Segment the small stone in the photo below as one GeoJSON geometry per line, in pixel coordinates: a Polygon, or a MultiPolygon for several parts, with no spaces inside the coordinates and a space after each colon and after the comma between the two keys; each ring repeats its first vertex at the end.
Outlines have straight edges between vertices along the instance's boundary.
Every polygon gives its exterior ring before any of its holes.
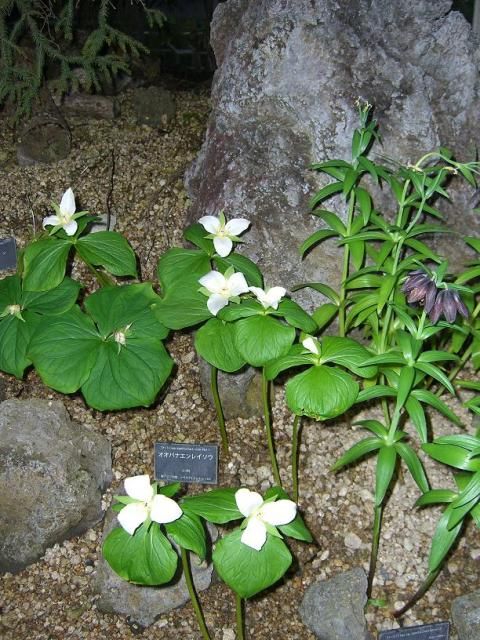
{"type": "Polygon", "coordinates": [[[230,628],[223,628],[222,631],[222,640],[235,640],[236,636],[234,630],[230,628]]]}
{"type": "Polygon", "coordinates": [[[353,550],[357,550],[361,548],[363,544],[359,536],[352,532],[347,533],[347,534],[344,539],[344,543],[347,548],[353,550]]]}

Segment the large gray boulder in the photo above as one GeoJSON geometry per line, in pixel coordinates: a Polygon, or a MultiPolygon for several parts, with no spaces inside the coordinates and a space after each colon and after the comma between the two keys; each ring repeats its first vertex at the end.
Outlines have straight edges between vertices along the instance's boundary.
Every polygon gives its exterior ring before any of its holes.
{"type": "Polygon", "coordinates": [[[71,422],[62,403],[36,399],[24,401],[11,399],[0,404],[0,524],[0,571],[16,572],[37,560],[47,548],[67,538],[81,533],[95,525],[102,518],[101,495],[112,479],[110,443],[102,436],[71,422]]]}
{"type": "Polygon", "coordinates": [[[300,615],[303,621],[312,631],[319,640],[369,640],[371,637],[367,630],[364,610],[367,600],[367,578],[363,568],[354,568],[327,580],[314,583],[307,589],[300,608],[300,615]]]}
{"type": "MultiPolygon", "coordinates": [[[[478,65],[480,50],[469,25],[459,12],[451,12],[449,0],[230,0],[217,6],[212,23],[211,40],[218,66],[212,89],[212,113],[204,145],[186,180],[192,202],[190,221],[225,210],[227,217],[245,217],[253,221],[241,250],[258,262],[266,276],[266,286],[282,285],[288,288],[301,281],[324,281],[335,287],[339,282],[341,265],[335,241],[328,241],[301,262],[297,246],[322,224],[308,213],[308,199],[325,180],[307,169],[310,163],[336,157],[349,159],[352,132],[359,122],[355,102],[359,95],[374,105],[384,145],[375,147],[375,153],[409,163],[441,144],[451,148],[460,160],[473,160],[479,141],[480,106],[478,65]]],[[[471,211],[472,188],[461,188],[449,210],[449,219],[457,232],[471,235],[474,228],[480,228],[479,216],[471,211]]],[[[442,246],[455,267],[463,256],[459,251],[460,243],[449,239],[442,246]]],[[[310,308],[320,304],[319,294],[304,292],[296,297],[310,308]]],[[[341,209],[339,201],[329,201],[328,208],[341,209]]]]}

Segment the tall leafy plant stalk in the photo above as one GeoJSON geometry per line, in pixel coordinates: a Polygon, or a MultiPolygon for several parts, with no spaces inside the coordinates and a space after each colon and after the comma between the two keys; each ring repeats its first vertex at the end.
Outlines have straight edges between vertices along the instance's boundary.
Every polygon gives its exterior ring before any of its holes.
{"type": "MultiPolygon", "coordinates": [[[[447,148],[426,154],[417,163],[392,171],[366,157],[377,136],[375,121],[370,118],[370,105],[359,102],[360,127],[353,134],[351,162],[331,160],[315,164],[313,168],[335,179],[312,198],[312,210],[328,225],[307,238],[301,248],[302,255],[328,238],[337,238],[344,251],[341,288],[338,294],[325,283],[308,283],[301,285],[313,288],[328,298],[313,314],[320,332],[337,316],[340,337],[345,341],[350,330],[362,329],[368,342],[369,356],[358,364],[356,375],[363,368],[364,385],[337,413],[314,411],[305,404],[296,407],[289,397],[289,387],[296,378],[287,382],[287,402],[297,416],[302,415],[323,419],[339,415],[353,403],[376,400],[382,404],[383,420],[369,419],[358,422],[371,434],[347,451],[332,468],[335,472],[367,455],[376,454],[375,500],[368,591],[371,597],[380,540],[383,513],[399,462],[403,460],[423,496],[432,495],[422,463],[401,427],[409,418],[424,449],[428,450],[428,433],[425,406],[433,408],[458,425],[460,421],[440,398],[443,392],[455,393],[452,382],[478,349],[478,306],[475,302],[478,286],[471,288],[464,283],[478,280],[480,270],[476,263],[455,279],[448,272],[448,264],[422,240],[422,235],[447,232],[436,204],[440,198],[449,198],[445,187],[450,176],[459,174],[473,186],[479,166],[476,162],[462,163],[455,161],[447,148]],[[393,222],[374,209],[372,197],[363,185],[366,174],[377,185],[389,186],[398,211],[393,222]],[[334,195],[342,195],[346,202],[346,223],[334,212],[319,207],[334,195]],[[458,313],[471,319],[455,325],[458,313]],[[436,395],[429,390],[431,383],[439,386],[436,395]],[[448,363],[456,364],[448,376],[448,363]],[[437,219],[438,223],[430,223],[429,218],[437,219]]],[[[437,534],[432,546],[434,556],[426,582],[420,589],[422,595],[433,581],[446,554],[438,551],[447,547],[441,533],[437,534]]],[[[332,337],[320,340],[308,339],[302,343],[321,365],[330,359],[332,337]]],[[[304,364],[305,350],[268,365],[272,377],[286,367],[304,364]]],[[[450,541],[458,521],[451,519],[446,527],[450,541]]],[[[466,238],[471,247],[479,251],[478,239],[466,238]]],[[[323,379],[316,393],[329,392],[323,379]]],[[[442,460],[452,465],[455,457],[442,460]]],[[[476,493],[469,509],[478,498],[476,493]]]]}

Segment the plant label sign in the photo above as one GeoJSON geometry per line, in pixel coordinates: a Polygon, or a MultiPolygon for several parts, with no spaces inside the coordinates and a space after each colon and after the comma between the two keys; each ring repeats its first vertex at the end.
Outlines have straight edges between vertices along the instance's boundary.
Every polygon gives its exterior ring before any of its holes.
{"type": "Polygon", "coordinates": [[[212,444],[170,443],[156,442],[154,463],[155,471],[155,479],[159,480],[189,483],[218,484],[218,445],[212,444]]]}
{"type": "Polygon", "coordinates": [[[14,269],[16,266],[16,245],[14,237],[10,237],[6,238],[0,238],[0,270],[5,270],[14,269]]]}
{"type": "Polygon", "coordinates": [[[385,631],[381,632],[379,636],[379,640],[449,640],[450,623],[448,622],[442,622],[385,631]]]}

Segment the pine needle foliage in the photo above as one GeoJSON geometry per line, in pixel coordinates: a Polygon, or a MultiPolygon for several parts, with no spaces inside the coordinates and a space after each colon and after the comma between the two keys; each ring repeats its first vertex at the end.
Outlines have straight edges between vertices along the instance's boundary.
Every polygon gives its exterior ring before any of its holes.
{"type": "MultiPolygon", "coordinates": [[[[110,19],[115,9],[115,4],[110,0],[0,0],[0,108],[7,103],[14,103],[16,121],[30,114],[34,102],[45,82],[47,68],[55,70],[56,75],[48,84],[53,93],[62,94],[78,88],[80,83],[89,92],[101,92],[103,83],[112,81],[120,72],[129,73],[131,60],[149,52],[146,47],[135,38],[112,26],[110,19]],[[88,3],[90,12],[96,11],[96,24],[80,47],[77,43],[78,18],[80,7],[88,3]]],[[[163,26],[166,18],[162,12],[147,8],[141,0],[135,0],[144,10],[146,22],[150,28],[163,26]]]]}

